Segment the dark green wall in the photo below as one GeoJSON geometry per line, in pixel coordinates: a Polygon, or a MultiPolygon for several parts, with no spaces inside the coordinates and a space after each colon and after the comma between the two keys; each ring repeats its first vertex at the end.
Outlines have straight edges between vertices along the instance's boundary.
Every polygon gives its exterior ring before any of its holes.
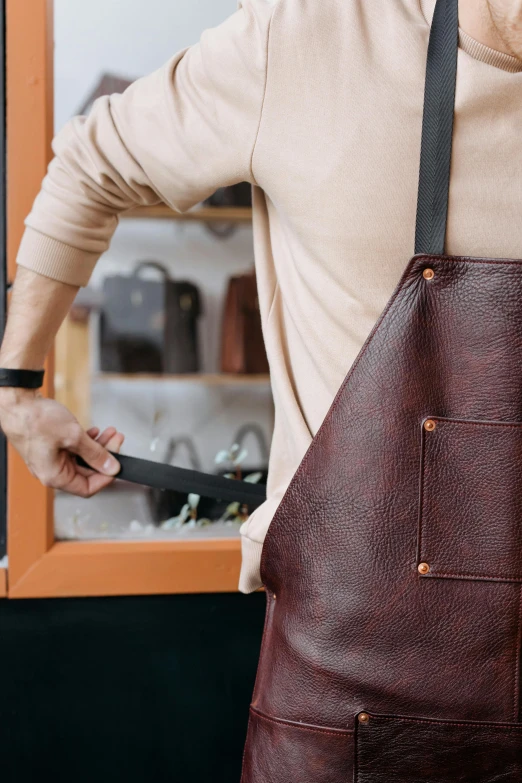
{"type": "Polygon", "coordinates": [[[0,600],[0,780],[4,783],[36,783],[49,780],[53,783],[204,783],[239,783],[242,749],[264,618],[264,595],[215,595],[19,601],[0,600]]]}

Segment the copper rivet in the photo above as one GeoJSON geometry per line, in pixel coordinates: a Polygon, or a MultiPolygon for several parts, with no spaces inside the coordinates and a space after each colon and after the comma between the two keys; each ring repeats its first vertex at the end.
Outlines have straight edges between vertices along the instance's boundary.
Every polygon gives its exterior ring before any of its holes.
{"type": "Polygon", "coordinates": [[[436,427],[436,422],[430,419],[429,419],[424,422],[424,429],[429,432],[433,431],[436,427]]]}
{"type": "Polygon", "coordinates": [[[433,269],[429,268],[425,268],[423,271],[423,276],[426,280],[430,280],[433,279],[435,274],[433,269]]]}
{"type": "Polygon", "coordinates": [[[420,563],[418,566],[418,572],[423,575],[429,573],[430,569],[430,566],[426,563],[420,563]]]}
{"type": "Polygon", "coordinates": [[[358,721],[362,724],[368,724],[370,720],[370,717],[368,713],[362,712],[358,715],[358,721]]]}
{"type": "Polygon", "coordinates": [[[277,596],[274,592],[273,595],[273,600],[276,600],[277,596]]]}

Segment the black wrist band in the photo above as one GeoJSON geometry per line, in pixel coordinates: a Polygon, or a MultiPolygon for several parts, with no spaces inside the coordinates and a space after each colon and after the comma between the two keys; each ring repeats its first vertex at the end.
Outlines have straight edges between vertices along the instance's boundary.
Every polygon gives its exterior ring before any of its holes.
{"type": "Polygon", "coordinates": [[[0,368],[0,387],[7,387],[31,389],[39,389],[43,384],[44,370],[35,371],[31,370],[13,369],[0,368]]]}

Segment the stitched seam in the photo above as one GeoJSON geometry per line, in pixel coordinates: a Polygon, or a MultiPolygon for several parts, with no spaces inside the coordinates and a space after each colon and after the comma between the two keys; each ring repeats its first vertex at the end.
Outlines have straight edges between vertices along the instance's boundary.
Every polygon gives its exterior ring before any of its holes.
{"type": "Polygon", "coordinates": [[[266,48],[265,46],[266,55],[265,78],[259,118],[250,157],[249,166],[251,178],[254,185],[259,186],[256,178],[253,172],[253,161],[262,123],[264,106],[267,93],[268,81],[269,50],[270,46],[270,38],[272,23],[274,17],[277,4],[274,4],[267,29],[266,48]]]}
{"type": "MultiPolygon", "coordinates": [[[[437,571],[435,567],[432,572],[421,576],[421,578],[448,578],[510,582],[522,582],[522,576],[517,576],[488,574],[465,572],[453,572],[437,571]]],[[[423,544],[422,539],[424,515],[425,486],[427,469],[425,462],[426,434],[423,429],[422,434],[421,459],[421,496],[420,505],[418,563],[422,560],[423,544]]],[[[522,423],[514,422],[492,421],[483,421],[460,419],[431,416],[428,418],[438,422],[454,424],[465,426],[484,427],[508,427],[518,429],[522,428],[522,423]]]]}
{"type": "Polygon", "coordinates": [[[522,422],[487,421],[474,420],[458,419],[448,418],[433,416],[429,416],[429,418],[435,421],[454,423],[458,424],[482,427],[485,426],[497,426],[517,428],[522,428],[522,422]]]}
{"type": "Polygon", "coordinates": [[[475,580],[486,580],[506,582],[506,583],[513,582],[517,583],[522,582],[522,577],[503,575],[485,575],[478,573],[477,574],[460,572],[455,573],[447,572],[433,572],[421,576],[424,578],[451,578],[475,580]]]}
{"type": "Polygon", "coordinates": [[[243,783],[245,776],[245,765],[246,753],[249,740],[252,728],[252,715],[250,711],[249,716],[246,738],[242,756],[242,769],[240,783],[243,783]]]}
{"type": "Polygon", "coordinates": [[[258,665],[255,678],[254,687],[252,692],[253,696],[253,700],[255,700],[259,677],[260,676],[261,662],[266,645],[267,633],[267,629],[269,624],[269,620],[272,616],[274,603],[273,598],[273,593],[270,591],[265,589],[266,601],[265,617],[260,648],[258,665]]]}
{"type": "Polygon", "coordinates": [[[421,724],[426,724],[444,726],[444,725],[451,726],[471,728],[498,728],[504,730],[522,731],[522,725],[515,725],[507,723],[496,722],[464,721],[438,720],[434,720],[419,718],[415,718],[375,715],[370,714],[370,727],[372,718],[377,721],[400,722],[412,723],[416,725],[421,724]]]}
{"type": "Polygon", "coordinates": [[[425,489],[425,472],[426,474],[425,465],[425,449],[426,447],[425,432],[423,428],[421,431],[421,465],[420,488],[419,509],[418,532],[418,550],[417,565],[422,561],[423,544],[422,539],[423,531],[424,511],[425,489]]]}
{"type": "Polygon", "coordinates": [[[426,24],[429,29],[430,27],[429,23],[424,13],[422,6],[421,0],[418,0],[418,3],[419,11],[426,24]]]}
{"type": "Polygon", "coordinates": [[[274,310],[276,299],[278,295],[280,288],[279,278],[276,280],[273,293],[268,312],[266,322],[268,326],[274,310]]]}
{"type": "Polygon", "coordinates": [[[324,734],[331,736],[340,737],[353,735],[354,731],[349,729],[332,729],[324,727],[316,727],[305,724],[301,724],[297,722],[283,719],[270,717],[253,707],[250,707],[251,712],[261,719],[291,728],[296,728],[301,730],[324,734]]]}
{"type": "Polygon", "coordinates": [[[518,721],[519,711],[520,676],[520,656],[522,636],[521,637],[522,623],[522,585],[519,591],[519,605],[518,620],[517,637],[515,667],[514,694],[514,710],[513,717],[514,721],[518,721]]]}
{"type": "Polygon", "coordinates": [[[418,255],[413,258],[419,259],[422,258],[426,261],[433,261],[438,262],[442,261],[443,265],[449,263],[461,263],[487,265],[522,265],[522,259],[488,259],[460,256],[448,256],[426,255],[418,255]]]}

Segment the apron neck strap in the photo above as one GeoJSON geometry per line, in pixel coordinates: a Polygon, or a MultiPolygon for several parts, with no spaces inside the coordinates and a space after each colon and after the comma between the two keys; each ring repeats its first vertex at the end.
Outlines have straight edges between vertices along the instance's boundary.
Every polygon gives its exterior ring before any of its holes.
{"type": "Polygon", "coordinates": [[[415,254],[425,254],[444,255],[445,249],[454,113],[458,47],[458,0],[437,0],[432,23],[428,48],[425,85],[419,181],[415,240],[415,254]]]}

